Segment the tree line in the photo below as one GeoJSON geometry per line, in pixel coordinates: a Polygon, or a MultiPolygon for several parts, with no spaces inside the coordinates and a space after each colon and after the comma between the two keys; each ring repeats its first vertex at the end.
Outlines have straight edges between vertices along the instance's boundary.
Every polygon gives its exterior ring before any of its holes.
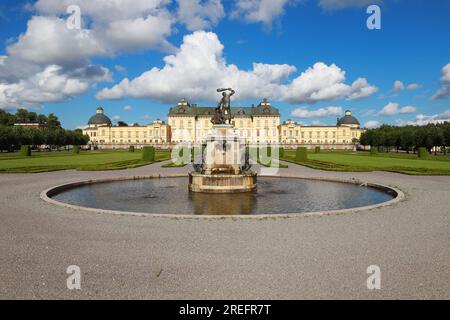
{"type": "Polygon", "coordinates": [[[15,115],[0,109],[0,151],[14,151],[19,149],[22,145],[39,146],[44,145],[48,146],[50,150],[55,147],[59,147],[71,145],[77,146],[86,145],[89,141],[89,137],[83,134],[81,129],[73,130],[67,130],[62,128],[60,122],[56,116],[52,114],[47,116],[43,115],[39,115],[34,112],[29,112],[24,109],[18,109],[15,115]],[[32,123],[41,124],[41,128],[14,126],[18,123],[32,123]]]}
{"type": "Polygon", "coordinates": [[[407,126],[401,127],[384,125],[376,129],[369,129],[361,135],[359,143],[362,145],[368,145],[382,149],[388,152],[393,149],[398,151],[403,150],[407,152],[416,152],[419,148],[424,147],[430,152],[434,149],[435,154],[439,151],[446,154],[448,146],[450,148],[450,122],[443,122],[445,123],[434,124],[430,124],[423,126],[407,126]]]}

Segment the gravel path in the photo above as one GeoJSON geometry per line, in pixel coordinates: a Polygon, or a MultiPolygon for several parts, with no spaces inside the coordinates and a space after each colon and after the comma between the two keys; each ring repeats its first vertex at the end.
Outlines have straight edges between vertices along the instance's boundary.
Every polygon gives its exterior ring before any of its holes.
{"type": "Polygon", "coordinates": [[[395,186],[405,193],[406,199],[396,205],[362,212],[339,215],[258,220],[193,220],[122,216],[88,213],[51,205],[41,200],[39,195],[42,190],[59,184],[84,180],[123,176],[186,173],[190,168],[162,168],[161,163],[125,171],[97,172],[66,171],[36,174],[0,174],[0,298],[69,299],[89,298],[178,299],[270,299],[349,298],[366,299],[429,298],[450,299],[450,177],[422,177],[380,172],[366,173],[336,173],[319,171],[291,164],[288,169],[279,170],[282,175],[355,179],[395,186]],[[82,290],[68,290],[66,286],[66,268],[70,265],[79,265],[82,272],[82,290]],[[378,265],[381,269],[381,290],[368,290],[366,286],[368,265],[378,265]]]}

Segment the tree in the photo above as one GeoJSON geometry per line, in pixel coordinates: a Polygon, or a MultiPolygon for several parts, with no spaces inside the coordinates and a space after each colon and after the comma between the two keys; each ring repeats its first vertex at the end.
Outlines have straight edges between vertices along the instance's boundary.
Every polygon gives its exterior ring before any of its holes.
{"type": "Polygon", "coordinates": [[[60,120],[59,122],[57,115],[56,117],[53,113],[52,113],[48,115],[47,120],[47,124],[48,128],[54,129],[56,128],[60,128],[61,126],[60,120]]]}

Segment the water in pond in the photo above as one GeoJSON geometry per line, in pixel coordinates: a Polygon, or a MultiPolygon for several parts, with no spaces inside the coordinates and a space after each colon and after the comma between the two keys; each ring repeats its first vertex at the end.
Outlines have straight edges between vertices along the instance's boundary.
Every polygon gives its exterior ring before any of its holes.
{"type": "Polygon", "coordinates": [[[212,194],[190,193],[188,189],[188,177],[120,181],[87,185],[68,190],[52,197],[58,201],[81,206],[112,210],[163,214],[214,215],[282,214],[333,210],[359,207],[381,203],[393,199],[391,195],[376,189],[363,187],[357,185],[341,183],[300,179],[267,178],[263,177],[258,178],[258,191],[254,193],[230,194],[212,194]]]}

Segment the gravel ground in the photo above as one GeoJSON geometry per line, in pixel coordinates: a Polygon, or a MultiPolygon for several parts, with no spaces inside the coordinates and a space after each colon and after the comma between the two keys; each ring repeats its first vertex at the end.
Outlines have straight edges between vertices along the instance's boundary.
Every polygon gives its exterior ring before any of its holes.
{"type": "Polygon", "coordinates": [[[0,299],[100,299],[304,299],[330,298],[341,299],[413,299],[450,299],[450,177],[436,177],[412,176],[383,172],[363,173],[339,173],[319,171],[291,164],[288,169],[279,170],[283,175],[355,179],[395,186],[405,193],[406,199],[395,205],[361,212],[327,216],[280,218],[261,220],[201,220],[122,216],[87,213],[48,204],[39,198],[40,191],[59,184],[78,181],[123,176],[186,173],[190,168],[161,168],[161,163],[124,171],[104,172],[88,172],[66,171],[36,174],[0,174],[0,299]],[[70,291],[66,286],[66,270],[69,265],[78,265],[82,272],[82,289],[70,291]],[[378,265],[381,269],[381,290],[368,290],[366,284],[367,275],[366,270],[369,265],[378,265]]]}

